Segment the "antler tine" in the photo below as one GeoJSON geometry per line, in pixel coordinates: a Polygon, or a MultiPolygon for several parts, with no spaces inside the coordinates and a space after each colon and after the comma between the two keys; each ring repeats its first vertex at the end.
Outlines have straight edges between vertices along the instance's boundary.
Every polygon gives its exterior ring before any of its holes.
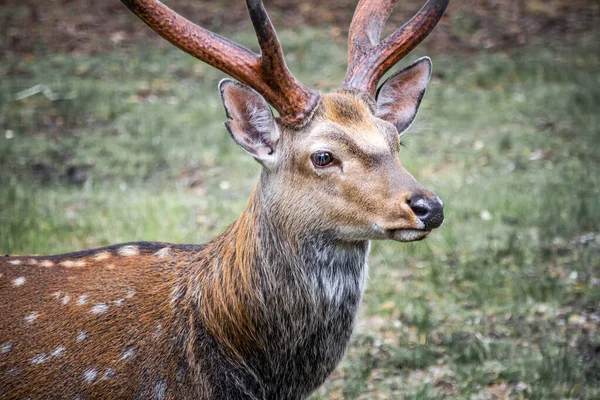
{"type": "Polygon", "coordinates": [[[386,0],[381,6],[377,0],[362,0],[357,7],[351,27],[350,40],[357,40],[357,43],[350,43],[348,67],[344,84],[347,87],[367,93],[375,97],[378,82],[388,70],[411,51],[428,36],[435,27],[448,6],[449,0],[429,0],[413,18],[380,43],[378,43],[382,28],[385,22],[397,0],[386,0]],[[354,32],[355,29],[363,32],[354,32]]]}
{"type": "Polygon", "coordinates": [[[302,121],[311,115],[317,105],[319,98],[318,93],[309,89],[296,80],[287,67],[284,57],[283,51],[275,30],[261,0],[245,0],[261,51],[259,62],[260,66],[259,72],[263,79],[270,87],[275,89],[273,94],[274,98],[270,101],[283,116],[281,120],[289,125],[295,125],[294,121],[302,121]],[[282,109],[277,108],[276,103],[283,104],[286,108],[282,109]]]}
{"type": "Polygon", "coordinates": [[[264,68],[269,70],[276,69],[281,69],[288,70],[284,58],[282,49],[276,33],[271,21],[263,5],[262,1],[258,0],[247,0],[246,2],[250,18],[257,36],[258,42],[261,49],[261,63],[264,68]]]}
{"type": "Polygon", "coordinates": [[[357,6],[351,23],[348,40],[350,49],[350,55],[361,49],[369,49],[375,47],[379,44],[382,29],[392,10],[398,0],[360,0],[357,6]],[[377,7],[374,6],[375,3],[379,3],[377,7]]]}
{"type": "Polygon", "coordinates": [[[293,127],[300,126],[308,121],[319,101],[319,92],[311,91],[296,80],[287,68],[279,42],[261,1],[247,0],[247,6],[258,38],[262,53],[260,56],[242,46],[197,25],[184,18],[157,0],[120,0],[123,4],[161,36],[180,49],[193,56],[222,71],[259,92],[279,112],[282,124],[293,127]]]}

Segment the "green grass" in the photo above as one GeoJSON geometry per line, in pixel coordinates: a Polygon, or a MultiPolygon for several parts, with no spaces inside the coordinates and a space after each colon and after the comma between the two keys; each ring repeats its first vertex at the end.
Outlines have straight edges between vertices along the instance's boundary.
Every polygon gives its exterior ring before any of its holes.
{"type": "MultiPolygon", "coordinates": [[[[399,154],[405,166],[446,202],[446,223],[424,242],[409,244],[378,242],[373,244],[370,281],[355,335],[346,358],[314,399],[476,399],[508,397],[518,399],[592,399],[600,397],[600,152],[600,56],[592,42],[566,48],[530,48],[508,53],[437,57],[433,53],[434,76],[418,117],[399,154]]],[[[259,166],[232,142],[222,124],[225,117],[215,85],[223,75],[175,50],[138,49],[95,56],[59,54],[35,60],[7,59],[0,68],[0,251],[10,253],[57,253],[134,240],[151,240],[203,243],[224,229],[242,210],[259,173],[259,166]],[[38,84],[45,85],[60,98],[52,101],[39,94],[15,101],[17,93],[38,84]]],[[[308,85],[325,89],[341,82],[345,69],[345,50],[315,32],[281,34],[294,73],[308,85]]]]}

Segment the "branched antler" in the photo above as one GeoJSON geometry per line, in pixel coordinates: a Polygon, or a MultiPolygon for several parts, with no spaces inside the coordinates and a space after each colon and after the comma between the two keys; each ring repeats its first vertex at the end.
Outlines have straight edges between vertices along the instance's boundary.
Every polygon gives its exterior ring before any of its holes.
{"type": "Polygon", "coordinates": [[[426,38],[436,25],[447,7],[449,0],[429,0],[421,10],[409,21],[380,43],[381,30],[398,0],[361,0],[356,8],[349,32],[349,47],[348,66],[344,84],[347,87],[367,93],[374,97],[376,92],[378,82],[388,70],[426,38]]]}

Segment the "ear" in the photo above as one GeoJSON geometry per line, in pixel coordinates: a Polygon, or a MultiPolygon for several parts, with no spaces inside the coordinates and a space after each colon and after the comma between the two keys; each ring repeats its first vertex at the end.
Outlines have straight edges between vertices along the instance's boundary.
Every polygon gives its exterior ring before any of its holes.
{"type": "Polygon", "coordinates": [[[431,75],[432,67],[431,60],[427,57],[423,57],[411,65],[389,77],[379,88],[376,96],[377,110],[376,115],[381,118],[391,123],[396,127],[399,134],[401,134],[409,128],[416,116],[417,112],[431,75]]]}
{"type": "Polygon", "coordinates": [[[251,88],[231,79],[223,79],[219,84],[219,88],[228,120],[225,125],[235,142],[262,164],[267,167],[273,166],[276,161],[276,145],[280,135],[278,126],[269,106],[263,97],[251,88]]]}

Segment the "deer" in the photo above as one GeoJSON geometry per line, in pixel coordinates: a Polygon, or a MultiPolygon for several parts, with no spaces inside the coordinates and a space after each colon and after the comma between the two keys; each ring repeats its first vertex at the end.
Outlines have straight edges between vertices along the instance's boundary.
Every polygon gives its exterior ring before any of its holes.
{"type": "Polygon", "coordinates": [[[304,399],[311,395],[333,371],[346,352],[367,280],[367,261],[371,240],[421,241],[444,222],[443,202],[405,170],[398,157],[401,137],[414,120],[431,75],[432,63],[426,56],[379,82],[387,72],[429,35],[442,16],[450,0],[429,0],[414,17],[382,41],[381,31],[397,0],[359,0],[349,30],[348,66],[343,85],[325,94],[302,85],[288,70],[277,35],[261,0],[245,1],[260,47],[260,55],[190,22],[157,0],[121,0],[125,6],[157,33],[182,50],[231,76],[218,85],[226,113],[225,127],[234,141],[260,164],[261,174],[243,213],[221,234],[207,244],[195,245],[154,242],[133,242],[60,255],[0,256],[0,399],[304,399]]]}

